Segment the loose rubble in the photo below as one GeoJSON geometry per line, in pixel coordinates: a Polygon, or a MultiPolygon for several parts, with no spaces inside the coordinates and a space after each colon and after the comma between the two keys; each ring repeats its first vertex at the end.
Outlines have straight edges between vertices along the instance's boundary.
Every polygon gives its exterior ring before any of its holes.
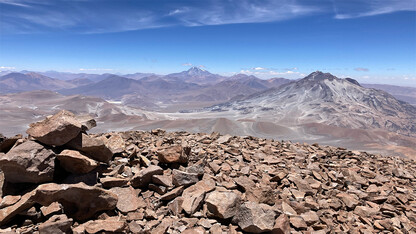
{"type": "Polygon", "coordinates": [[[17,136],[8,139],[0,134],[0,233],[227,233],[391,233],[416,233],[416,162],[404,158],[388,157],[327,146],[303,144],[251,137],[221,136],[217,133],[210,134],[181,132],[167,132],[160,130],[96,134],[86,133],[97,124],[89,116],[77,116],[67,111],[63,111],[31,126],[28,131],[29,137],[17,136]]]}

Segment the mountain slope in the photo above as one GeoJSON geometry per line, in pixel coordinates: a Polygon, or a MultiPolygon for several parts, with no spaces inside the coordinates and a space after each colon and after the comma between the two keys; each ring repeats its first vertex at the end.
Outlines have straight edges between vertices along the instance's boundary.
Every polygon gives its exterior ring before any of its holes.
{"type": "Polygon", "coordinates": [[[367,88],[372,88],[382,90],[389,93],[398,99],[409,103],[416,106],[416,88],[414,87],[407,87],[391,85],[379,84],[363,84],[361,85],[367,88]]]}
{"type": "Polygon", "coordinates": [[[59,92],[66,95],[71,94],[71,95],[76,94],[80,94],[93,96],[100,97],[107,99],[120,99],[124,95],[137,92],[143,92],[142,83],[138,81],[115,75],[113,75],[103,80],[96,83],[86,85],[71,89],[60,90],[59,92]]]}
{"type": "Polygon", "coordinates": [[[408,136],[416,136],[416,108],[409,104],[398,100],[391,95],[383,91],[372,89],[368,89],[361,86],[355,81],[351,79],[340,79],[328,73],[315,72],[296,82],[287,84],[275,89],[268,90],[258,94],[253,95],[243,100],[218,105],[210,108],[211,111],[231,112],[249,118],[269,119],[275,122],[293,125],[313,123],[319,123],[353,129],[382,129],[408,136]]]}
{"type": "Polygon", "coordinates": [[[39,90],[56,90],[64,88],[72,88],[76,86],[71,83],[64,81],[52,78],[36,73],[32,72],[24,74],[22,73],[13,72],[0,77],[0,93],[10,93],[26,91],[39,90]]]}

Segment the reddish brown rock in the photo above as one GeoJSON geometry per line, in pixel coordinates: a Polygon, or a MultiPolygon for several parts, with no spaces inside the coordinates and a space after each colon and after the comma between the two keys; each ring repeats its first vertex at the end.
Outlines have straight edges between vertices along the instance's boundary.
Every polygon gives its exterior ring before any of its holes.
{"type": "Polygon", "coordinates": [[[205,203],[207,204],[207,208],[210,213],[215,217],[217,217],[223,219],[227,219],[232,217],[238,212],[241,198],[238,194],[230,191],[213,191],[206,196],[205,203]]]}
{"type": "Polygon", "coordinates": [[[203,180],[195,184],[184,190],[182,195],[183,199],[183,202],[182,207],[185,212],[189,214],[193,214],[196,211],[201,207],[206,193],[211,191],[215,189],[215,183],[216,182],[211,179],[206,179],[208,180],[203,180]]]}
{"type": "Polygon", "coordinates": [[[58,202],[53,202],[48,206],[44,206],[40,208],[41,211],[44,216],[49,216],[50,214],[59,213],[63,211],[63,209],[62,205],[58,202]]]}
{"type": "Polygon", "coordinates": [[[18,183],[38,183],[53,181],[54,170],[55,162],[54,164],[55,156],[53,151],[34,141],[28,141],[19,145],[0,158],[0,168],[3,172],[7,182],[18,183]]]}
{"type": "Polygon", "coordinates": [[[106,139],[106,138],[104,139],[105,143],[105,144],[110,150],[113,154],[119,153],[123,152],[125,148],[125,144],[124,140],[120,135],[120,134],[115,133],[111,133],[111,134],[110,138],[106,139]]]}
{"type": "Polygon", "coordinates": [[[290,234],[290,222],[288,216],[284,214],[281,214],[275,221],[274,228],[273,226],[272,234],[290,234]]]}
{"type": "Polygon", "coordinates": [[[161,167],[153,165],[150,165],[150,166],[139,171],[139,173],[133,177],[131,181],[131,185],[134,187],[145,187],[151,182],[153,174],[154,175],[161,175],[163,174],[163,170],[161,167]]]}
{"type": "Polygon", "coordinates": [[[10,195],[3,197],[0,203],[0,209],[5,207],[10,206],[18,202],[21,198],[21,196],[19,195],[14,196],[10,195]]]}
{"type": "Polygon", "coordinates": [[[188,147],[183,147],[180,145],[173,145],[175,146],[170,146],[162,148],[157,150],[157,154],[160,162],[165,163],[187,163],[190,152],[190,148],[188,147]]]}
{"type": "Polygon", "coordinates": [[[130,186],[124,188],[116,187],[109,190],[118,196],[117,206],[116,204],[117,209],[121,211],[122,213],[126,213],[137,210],[140,206],[140,201],[138,198],[137,192],[130,186]]]}
{"type": "Polygon", "coordinates": [[[89,221],[83,225],[87,233],[93,233],[104,232],[106,233],[111,232],[111,233],[118,232],[122,232],[124,231],[127,225],[125,221],[119,221],[114,219],[108,218],[110,219],[103,220],[99,220],[89,221]]]}
{"type": "Polygon", "coordinates": [[[243,231],[253,233],[259,233],[271,231],[273,229],[275,221],[275,212],[271,208],[264,204],[259,204],[254,202],[248,201],[241,205],[233,220],[236,220],[239,226],[243,231]]]}
{"type": "Polygon", "coordinates": [[[91,159],[78,151],[72,150],[63,150],[61,153],[56,156],[60,162],[60,165],[67,171],[76,174],[84,174],[89,172],[95,169],[99,165],[96,161],[91,159]]]}
{"type": "Polygon", "coordinates": [[[68,111],[62,110],[56,114],[51,117],[47,117],[45,120],[35,123],[31,124],[29,129],[27,130],[27,134],[28,134],[44,144],[52,146],[60,146],[65,144],[76,137],[80,133],[82,125],[76,118],[74,114],[68,111]]]}
{"type": "Polygon", "coordinates": [[[78,134],[76,137],[66,144],[69,147],[76,150],[84,152],[88,156],[93,159],[102,162],[107,163],[112,159],[113,155],[112,151],[106,146],[103,139],[98,137],[93,137],[83,133],[78,134]]]}
{"type": "Polygon", "coordinates": [[[61,234],[70,233],[71,229],[71,224],[72,226],[73,221],[71,218],[67,218],[67,216],[63,214],[59,215],[55,215],[50,218],[45,222],[39,225],[39,233],[42,234],[61,234]]]}
{"type": "Polygon", "coordinates": [[[198,174],[194,173],[189,173],[174,169],[173,172],[173,184],[177,186],[186,186],[197,183],[199,181],[198,174]]]}

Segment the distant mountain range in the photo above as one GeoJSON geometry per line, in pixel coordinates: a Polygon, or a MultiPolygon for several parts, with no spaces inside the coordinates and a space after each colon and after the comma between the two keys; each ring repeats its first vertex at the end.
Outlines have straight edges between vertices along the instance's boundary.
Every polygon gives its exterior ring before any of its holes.
{"type": "MultiPolygon", "coordinates": [[[[37,91],[0,95],[1,130],[10,129],[8,133],[18,133],[18,129],[26,129],[25,124],[61,109],[67,109],[80,114],[87,113],[99,116],[99,120],[104,122],[100,131],[111,130],[148,130],[156,128],[162,128],[170,130],[184,130],[196,132],[209,132],[216,131],[223,134],[248,135],[334,145],[375,152],[387,152],[392,154],[405,155],[416,154],[416,108],[409,104],[380,89],[388,89],[398,95],[403,87],[389,86],[370,88],[370,85],[362,85],[352,78],[340,79],[328,73],[314,72],[302,79],[296,81],[280,78],[265,80],[243,74],[227,77],[212,75],[203,70],[190,69],[189,76],[180,73],[165,76],[153,75],[133,79],[118,75],[106,74],[104,79],[95,82],[86,78],[77,78],[64,81],[31,73],[21,73],[9,74],[0,78],[0,84],[8,84],[7,89],[0,85],[7,92],[16,92],[26,89],[45,89],[58,90],[61,94],[49,91],[37,91]],[[72,88],[61,89],[63,85],[72,88]]],[[[412,96],[412,88],[401,95],[412,96]]]]}
{"type": "MultiPolygon", "coordinates": [[[[54,71],[40,72],[23,71],[19,73],[13,72],[0,76],[0,93],[12,93],[36,90],[52,90],[67,95],[79,94],[103,98],[107,100],[120,102],[127,105],[159,111],[163,110],[174,111],[209,106],[230,101],[241,100],[251,95],[295,81],[283,78],[274,78],[266,80],[243,74],[239,74],[229,77],[213,74],[203,69],[197,67],[193,67],[186,71],[164,75],[159,75],[151,73],[139,73],[120,75],[107,73],[99,75],[95,74],[59,72],[54,71]]],[[[416,105],[416,88],[385,85],[362,84],[363,87],[373,88],[383,90],[391,94],[400,100],[416,105]]]]}

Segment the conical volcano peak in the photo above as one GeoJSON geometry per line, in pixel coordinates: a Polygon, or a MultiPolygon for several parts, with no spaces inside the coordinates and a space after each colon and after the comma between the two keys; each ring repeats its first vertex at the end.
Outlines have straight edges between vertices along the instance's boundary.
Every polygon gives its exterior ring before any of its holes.
{"type": "Polygon", "coordinates": [[[317,71],[313,72],[304,78],[304,79],[311,80],[315,80],[317,81],[322,80],[326,80],[326,79],[330,80],[337,79],[337,77],[329,73],[324,73],[321,71],[317,71]]]}
{"type": "Polygon", "coordinates": [[[194,75],[209,74],[209,72],[204,69],[203,69],[199,67],[194,67],[196,66],[192,67],[189,69],[188,69],[187,73],[190,75],[194,75]]]}

